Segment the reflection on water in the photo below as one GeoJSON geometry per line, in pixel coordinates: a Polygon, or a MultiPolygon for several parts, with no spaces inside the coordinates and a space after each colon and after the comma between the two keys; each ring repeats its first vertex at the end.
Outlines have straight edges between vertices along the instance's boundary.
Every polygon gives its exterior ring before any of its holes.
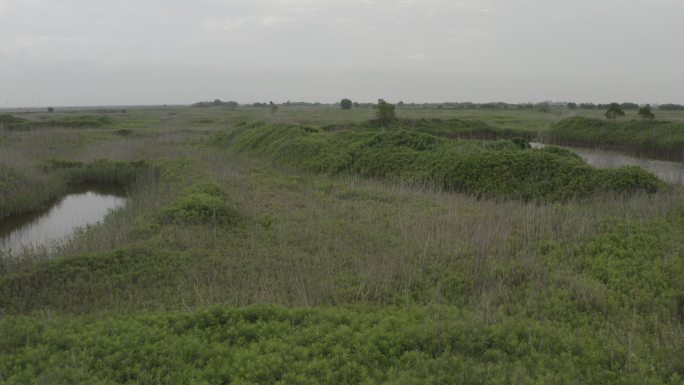
{"type": "MultiPolygon", "coordinates": [[[[594,148],[568,147],[566,146],[557,146],[567,149],[576,153],[593,166],[600,168],[614,168],[627,165],[632,165],[639,166],[651,172],[667,183],[680,185],[684,186],[684,163],[668,161],[657,160],[633,156],[617,151],[594,148]]],[[[546,146],[544,143],[531,143],[533,148],[542,148],[546,146]]]]}
{"type": "Polygon", "coordinates": [[[48,210],[42,213],[14,217],[0,221],[0,253],[17,254],[25,248],[43,247],[50,248],[60,242],[66,241],[78,228],[100,222],[110,211],[122,207],[126,201],[118,191],[100,188],[92,189],[68,195],[56,203],[48,210]]]}

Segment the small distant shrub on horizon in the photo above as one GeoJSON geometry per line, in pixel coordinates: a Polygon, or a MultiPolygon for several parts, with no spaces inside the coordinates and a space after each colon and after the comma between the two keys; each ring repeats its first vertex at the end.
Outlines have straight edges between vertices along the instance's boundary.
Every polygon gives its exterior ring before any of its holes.
{"type": "Polygon", "coordinates": [[[349,99],[345,98],[340,101],[340,105],[341,109],[346,110],[348,110],[352,108],[352,101],[349,99]]]}

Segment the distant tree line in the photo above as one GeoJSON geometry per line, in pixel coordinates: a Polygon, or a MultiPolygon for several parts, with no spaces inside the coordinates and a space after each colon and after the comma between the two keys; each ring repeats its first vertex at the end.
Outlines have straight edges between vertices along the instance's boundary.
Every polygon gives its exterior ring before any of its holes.
{"type": "Polygon", "coordinates": [[[237,108],[239,105],[237,102],[233,101],[229,101],[225,102],[219,99],[215,99],[214,101],[203,101],[190,105],[193,107],[201,108],[216,107],[225,107],[232,110],[237,108]]]}
{"type": "MultiPolygon", "coordinates": [[[[655,109],[663,111],[672,110],[670,111],[680,110],[684,110],[684,105],[672,104],[663,104],[655,106],[645,105],[640,105],[636,103],[625,102],[623,103],[619,103],[620,108],[623,110],[638,110],[646,106],[649,106],[649,109],[655,109]]],[[[604,110],[610,108],[611,104],[580,103],[578,108],[585,109],[593,109],[604,110]]],[[[575,103],[568,103],[567,106],[569,109],[573,109],[572,105],[578,106],[575,103]]]]}
{"type": "Polygon", "coordinates": [[[680,111],[684,110],[684,105],[674,104],[662,104],[657,107],[659,110],[668,111],[680,111]]]}
{"type": "MultiPolygon", "coordinates": [[[[400,101],[396,103],[396,107],[421,108],[456,109],[495,110],[528,110],[540,112],[549,112],[553,109],[566,109],[573,110],[577,109],[606,110],[610,107],[612,103],[599,103],[585,102],[581,103],[573,102],[556,102],[546,101],[535,103],[530,102],[524,103],[489,102],[478,103],[472,102],[453,102],[431,103],[411,103],[400,101]]],[[[377,103],[356,102],[344,97],[337,103],[303,102],[297,102],[287,101],[278,105],[288,107],[324,107],[337,106],[344,110],[354,108],[377,108],[377,103]]],[[[684,110],[684,105],[674,104],[649,105],[650,110],[673,111],[684,110]]],[[[645,106],[637,103],[629,102],[617,103],[623,111],[637,111],[645,106]]],[[[215,102],[205,102],[197,103],[197,107],[213,107],[215,102]],[[198,105],[203,103],[209,105],[198,105]]],[[[261,102],[256,102],[251,105],[257,107],[269,107],[271,103],[261,102]]]]}

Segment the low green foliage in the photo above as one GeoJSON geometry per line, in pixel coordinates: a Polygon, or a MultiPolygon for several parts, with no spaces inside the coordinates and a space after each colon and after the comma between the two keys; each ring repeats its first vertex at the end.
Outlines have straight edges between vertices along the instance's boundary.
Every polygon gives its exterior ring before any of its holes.
{"type": "MultiPolygon", "coordinates": [[[[684,230],[684,210],[680,210],[669,216],[655,220],[647,224],[633,223],[626,221],[613,221],[606,223],[604,232],[593,239],[585,246],[580,263],[584,272],[610,289],[610,298],[605,299],[615,301],[619,307],[625,309],[632,308],[636,315],[647,318],[656,317],[665,320],[677,320],[684,323],[684,281],[681,276],[684,271],[684,239],[681,235],[684,230]],[[679,251],[673,254],[664,247],[679,251]]],[[[683,361],[679,370],[684,369],[683,361]]]]}
{"type": "Polygon", "coordinates": [[[268,306],[253,306],[245,308],[216,307],[189,313],[148,314],[100,319],[85,317],[47,321],[24,317],[7,317],[0,321],[0,371],[8,385],[37,383],[38,378],[49,378],[53,384],[85,383],[212,384],[238,383],[253,384],[366,384],[389,383],[416,384],[528,384],[551,383],[651,384],[682,384],[673,357],[640,356],[635,363],[634,354],[648,353],[648,342],[638,338],[622,340],[618,329],[608,329],[599,334],[589,325],[576,327],[525,317],[503,317],[495,324],[483,323],[471,313],[454,307],[434,306],[402,309],[357,307],[303,309],[268,306]]]}

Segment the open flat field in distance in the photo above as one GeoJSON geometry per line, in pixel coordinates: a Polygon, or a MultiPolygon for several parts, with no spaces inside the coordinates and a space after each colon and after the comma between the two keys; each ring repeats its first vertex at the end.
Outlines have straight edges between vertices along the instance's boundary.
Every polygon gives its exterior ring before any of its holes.
{"type": "Polygon", "coordinates": [[[373,108],[281,107],[276,113],[257,107],[221,108],[153,107],[43,111],[0,111],[24,122],[5,117],[0,132],[0,219],[43,210],[83,183],[115,184],[126,191],[127,205],[109,215],[102,224],[87,227],[52,251],[38,248],[0,256],[0,384],[275,384],[684,384],[684,191],[635,166],[600,171],[562,148],[532,149],[526,143],[559,132],[558,141],[569,140],[562,127],[575,129],[573,142],[662,152],[665,159],[677,151],[684,113],[655,111],[658,123],[644,127],[632,110],[614,126],[578,126],[576,116],[607,121],[602,111],[453,110],[444,108],[397,107],[398,122],[378,124],[373,108]],[[601,133],[621,130],[620,142],[606,143],[601,133]]]}

